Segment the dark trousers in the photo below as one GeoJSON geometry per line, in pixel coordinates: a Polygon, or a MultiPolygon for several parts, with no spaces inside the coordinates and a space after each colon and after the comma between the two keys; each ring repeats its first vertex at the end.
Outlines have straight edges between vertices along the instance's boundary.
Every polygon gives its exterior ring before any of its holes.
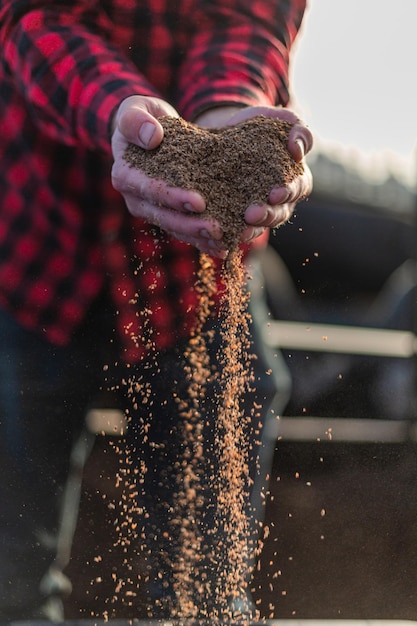
{"type": "Polygon", "coordinates": [[[89,405],[97,396],[103,383],[102,377],[103,357],[100,349],[103,339],[103,318],[98,305],[68,348],[54,348],[40,336],[22,329],[8,314],[0,310],[0,602],[0,621],[45,617],[43,605],[51,590],[41,591],[41,582],[56,556],[60,508],[67,479],[71,453],[74,443],[82,434],[85,413],[89,405]]]}

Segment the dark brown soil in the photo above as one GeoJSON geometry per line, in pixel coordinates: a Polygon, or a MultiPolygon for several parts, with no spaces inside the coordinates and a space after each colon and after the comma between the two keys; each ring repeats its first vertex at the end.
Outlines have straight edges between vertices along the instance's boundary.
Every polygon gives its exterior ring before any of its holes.
{"type": "Polygon", "coordinates": [[[244,224],[243,215],[246,208],[253,202],[267,202],[269,194],[273,188],[289,182],[303,172],[303,166],[295,162],[286,147],[291,124],[280,119],[257,116],[237,125],[216,129],[202,129],[180,118],[167,117],[159,118],[164,130],[164,141],[154,150],[144,150],[132,144],[127,149],[125,157],[131,166],[142,169],[148,176],[165,180],[169,185],[199,191],[206,200],[208,213],[220,221],[224,229],[226,242],[232,247],[244,224]]]}

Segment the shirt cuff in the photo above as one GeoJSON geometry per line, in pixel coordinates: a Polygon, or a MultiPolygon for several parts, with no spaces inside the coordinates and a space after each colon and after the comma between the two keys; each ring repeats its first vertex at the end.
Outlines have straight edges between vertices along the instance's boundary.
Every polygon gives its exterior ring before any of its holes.
{"type": "Polygon", "coordinates": [[[83,90],[79,106],[78,127],[81,141],[87,148],[98,149],[111,154],[111,123],[116,110],[123,100],[132,95],[138,95],[156,97],[161,97],[146,80],[138,80],[138,75],[128,72],[124,73],[119,71],[113,75],[109,74],[100,77],[83,90]]]}
{"type": "Polygon", "coordinates": [[[190,91],[183,99],[179,108],[182,116],[188,120],[193,120],[201,114],[208,110],[219,107],[228,105],[253,106],[264,105],[269,106],[274,104],[274,100],[269,97],[260,89],[243,87],[238,85],[234,87],[228,82],[223,85],[217,83],[215,91],[211,87],[199,90],[197,84],[194,90],[190,91]]]}

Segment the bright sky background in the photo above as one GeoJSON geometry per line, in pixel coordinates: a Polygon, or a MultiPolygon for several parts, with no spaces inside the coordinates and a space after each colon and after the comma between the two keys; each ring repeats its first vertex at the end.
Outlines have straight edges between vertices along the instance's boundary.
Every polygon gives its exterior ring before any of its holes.
{"type": "Polygon", "coordinates": [[[355,155],[354,145],[377,168],[382,163],[389,162],[389,168],[400,175],[403,171],[410,180],[417,181],[417,0],[309,0],[308,9],[302,31],[296,44],[292,70],[292,89],[298,112],[308,124],[316,136],[330,144],[340,144],[355,155]]]}

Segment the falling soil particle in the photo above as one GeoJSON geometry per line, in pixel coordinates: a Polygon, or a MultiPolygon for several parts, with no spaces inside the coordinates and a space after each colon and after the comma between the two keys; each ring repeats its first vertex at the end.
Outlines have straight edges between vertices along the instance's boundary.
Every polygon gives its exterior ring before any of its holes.
{"type": "MultiPolygon", "coordinates": [[[[205,198],[207,214],[220,221],[229,253],[221,267],[221,277],[224,288],[220,297],[221,347],[218,357],[219,371],[215,373],[219,387],[216,416],[216,438],[217,470],[211,478],[217,508],[216,515],[218,546],[213,542],[216,554],[210,555],[218,570],[216,580],[209,585],[199,571],[199,558],[204,542],[199,516],[206,505],[202,499],[199,482],[201,460],[204,454],[202,435],[201,404],[204,400],[205,384],[212,372],[207,350],[210,338],[204,330],[205,323],[213,312],[213,300],[217,284],[215,263],[207,254],[200,254],[200,267],[195,286],[199,299],[197,324],[185,354],[188,364],[186,374],[189,380],[188,397],[179,399],[179,409],[183,419],[184,458],[179,459],[178,490],[174,523],[182,525],[183,548],[174,567],[174,585],[178,602],[171,612],[174,618],[205,618],[227,620],[240,618],[231,606],[235,600],[239,601],[243,619],[249,612],[249,607],[245,606],[250,567],[259,548],[251,535],[248,517],[249,481],[248,460],[249,456],[248,425],[251,417],[242,413],[242,396],[251,392],[253,383],[250,329],[248,278],[239,243],[244,223],[244,211],[253,202],[267,203],[269,194],[273,188],[290,182],[303,171],[302,165],[294,162],[286,147],[291,124],[281,120],[259,116],[237,125],[219,129],[202,129],[179,118],[163,117],[160,121],[164,129],[164,139],[158,148],[148,151],[130,144],[124,156],[131,167],[140,169],[151,178],[163,180],[171,186],[197,190],[205,198]],[[207,605],[204,598],[209,594],[218,596],[207,605]]],[[[128,524],[132,518],[130,513],[126,517],[128,524]]]]}

